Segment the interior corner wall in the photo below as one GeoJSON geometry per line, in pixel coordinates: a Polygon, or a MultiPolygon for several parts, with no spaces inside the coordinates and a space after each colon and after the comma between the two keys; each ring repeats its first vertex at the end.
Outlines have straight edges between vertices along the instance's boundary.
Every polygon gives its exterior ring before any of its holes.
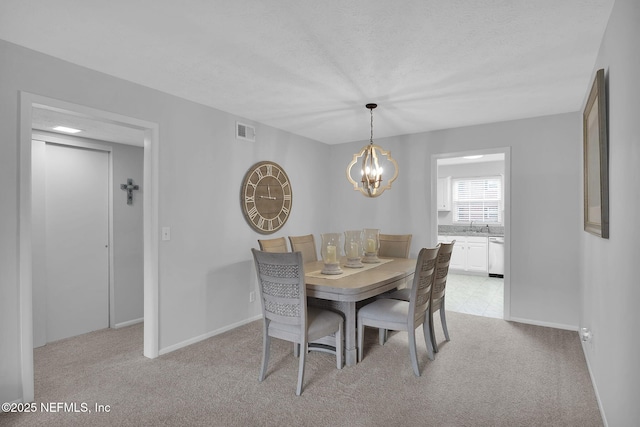
{"type": "MultiPolygon", "coordinates": [[[[637,217],[640,210],[640,194],[637,187],[640,182],[640,119],[640,53],[637,42],[640,38],[640,3],[636,0],[616,0],[614,4],[592,75],[599,69],[604,68],[608,95],[609,195],[610,238],[606,240],[582,231],[580,237],[581,326],[592,330],[592,339],[583,345],[606,424],[610,426],[624,426],[637,425],[640,415],[638,400],[640,393],[640,367],[638,360],[640,345],[636,338],[640,317],[638,305],[640,290],[636,261],[639,252],[640,230],[637,217]]],[[[590,90],[590,86],[585,88],[585,100],[590,90]]],[[[583,208],[581,202],[576,210],[581,213],[583,208]]]]}
{"type": "Polygon", "coordinates": [[[436,244],[436,236],[431,236],[430,225],[435,211],[431,205],[431,155],[511,147],[511,225],[510,313],[513,320],[568,329],[577,330],[579,318],[578,301],[578,258],[577,251],[580,229],[575,210],[581,196],[577,191],[581,170],[581,130],[579,113],[564,114],[379,139],[375,143],[392,152],[399,165],[399,175],[392,188],[376,198],[367,198],[354,191],[346,179],[345,169],[353,154],[365,145],[367,141],[331,146],[331,155],[333,189],[331,206],[339,207],[340,213],[332,216],[332,230],[367,227],[378,228],[389,233],[413,233],[411,255],[416,256],[420,248],[436,244]]]}
{"type": "Polygon", "coordinates": [[[317,235],[326,229],[328,208],[316,202],[328,198],[329,187],[315,185],[307,176],[323,176],[329,153],[327,145],[214,109],[88,69],[0,40],[0,183],[0,302],[0,393],[0,401],[9,402],[22,400],[20,340],[18,255],[19,251],[19,100],[21,91],[159,124],[159,225],[171,227],[171,241],[159,241],[159,344],[161,353],[198,340],[259,316],[260,302],[249,302],[249,292],[257,290],[250,249],[257,246],[257,239],[263,237],[248,226],[240,210],[240,186],[245,173],[253,163],[263,160],[273,160],[283,167],[291,180],[293,191],[293,207],[287,224],[271,237],[313,233],[317,235]],[[257,134],[255,143],[235,139],[236,120],[255,125],[257,134]]]}

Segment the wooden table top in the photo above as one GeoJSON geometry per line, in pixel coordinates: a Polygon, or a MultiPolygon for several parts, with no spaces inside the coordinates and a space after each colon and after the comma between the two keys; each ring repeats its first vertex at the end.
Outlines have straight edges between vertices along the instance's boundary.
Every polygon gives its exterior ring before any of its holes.
{"type": "MultiPolygon", "coordinates": [[[[307,296],[336,301],[359,301],[369,298],[398,287],[398,285],[413,280],[417,259],[394,258],[392,262],[382,263],[376,267],[343,277],[322,278],[306,275],[305,280],[307,284],[307,296]]],[[[305,264],[305,272],[313,272],[323,268],[323,261],[316,261],[305,264]]],[[[341,269],[346,269],[342,260],[341,269]]]]}

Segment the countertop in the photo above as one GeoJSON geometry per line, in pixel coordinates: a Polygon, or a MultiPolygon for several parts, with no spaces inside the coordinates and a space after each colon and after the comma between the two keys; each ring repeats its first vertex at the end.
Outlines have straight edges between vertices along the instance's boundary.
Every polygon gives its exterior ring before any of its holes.
{"type": "Polygon", "coordinates": [[[504,226],[477,226],[469,227],[469,225],[438,225],[438,235],[449,236],[467,236],[490,237],[504,237],[504,226]]]}

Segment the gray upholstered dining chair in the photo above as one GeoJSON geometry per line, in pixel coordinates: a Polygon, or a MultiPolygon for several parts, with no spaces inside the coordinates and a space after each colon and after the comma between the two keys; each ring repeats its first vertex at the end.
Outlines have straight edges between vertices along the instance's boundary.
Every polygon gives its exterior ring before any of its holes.
{"type": "Polygon", "coordinates": [[[287,242],[284,236],[279,238],[269,239],[258,239],[259,247],[260,245],[260,250],[267,252],[277,253],[288,252],[287,242]]]}
{"type": "Polygon", "coordinates": [[[382,257],[401,258],[408,258],[410,251],[412,235],[410,234],[401,235],[383,234],[379,234],[379,247],[378,256],[382,257]]]}
{"type": "Polygon", "coordinates": [[[292,252],[301,251],[304,263],[313,261],[317,261],[318,259],[315,241],[313,234],[298,236],[289,236],[289,240],[291,245],[292,252]]]}
{"type": "MultiPolygon", "coordinates": [[[[455,240],[449,243],[441,243],[436,268],[436,275],[434,282],[431,299],[431,308],[429,313],[430,319],[429,318],[430,333],[435,353],[439,351],[435,335],[435,330],[433,321],[433,317],[436,311],[440,311],[440,317],[442,326],[446,341],[450,341],[446,320],[445,301],[445,293],[450,261],[454,246],[455,240]]],[[[410,289],[404,288],[393,292],[385,296],[388,298],[398,299],[408,301],[410,296],[410,289]]]]}
{"type": "Polygon", "coordinates": [[[379,328],[380,345],[385,344],[383,339],[387,329],[391,330],[406,331],[409,337],[409,350],[412,367],[415,375],[420,377],[420,372],[417,359],[415,329],[422,325],[429,358],[433,360],[433,350],[429,328],[429,315],[432,287],[439,247],[429,249],[423,247],[419,254],[414,275],[413,284],[411,288],[409,301],[405,301],[393,299],[379,299],[359,309],[357,319],[358,361],[362,361],[363,355],[364,333],[366,326],[379,328]]]}
{"type": "Polygon", "coordinates": [[[307,306],[304,266],[300,252],[270,253],[252,249],[259,286],[264,324],[263,325],[263,355],[259,378],[260,382],[264,380],[269,360],[271,337],[289,341],[300,346],[298,378],[296,392],[297,396],[302,393],[306,355],[309,350],[314,350],[335,353],[337,369],[341,369],[343,361],[343,319],[341,315],[329,310],[307,306]],[[325,346],[311,346],[309,342],[331,335],[335,336],[335,349],[329,349],[325,346]]]}

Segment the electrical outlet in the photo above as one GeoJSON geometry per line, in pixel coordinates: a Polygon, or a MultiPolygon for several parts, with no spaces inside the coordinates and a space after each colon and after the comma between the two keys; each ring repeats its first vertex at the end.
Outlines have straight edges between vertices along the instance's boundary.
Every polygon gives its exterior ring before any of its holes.
{"type": "Polygon", "coordinates": [[[255,300],[255,291],[253,291],[249,293],[249,302],[254,302],[255,300]]]}

